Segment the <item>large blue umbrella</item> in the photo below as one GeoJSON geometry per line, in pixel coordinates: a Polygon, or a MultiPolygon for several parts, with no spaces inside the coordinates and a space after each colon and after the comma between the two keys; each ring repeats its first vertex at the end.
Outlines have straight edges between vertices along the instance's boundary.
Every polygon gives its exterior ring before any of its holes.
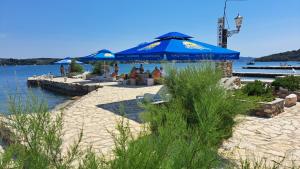
{"type": "Polygon", "coordinates": [[[102,61],[109,60],[114,60],[115,56],[112,52],[106,49],[102,49],[104,50],[101,50],[93,54],[83,57],[79,58],[80,61],[100,61],[104,60],[102,61]]]}
{"type": "MultiPolygon", "coordinates": [[[[67,64],[71,64],[72,60],[72,58],[68,57],[65,58],[59,61],[53,63],[56,64],[62,64],[66,65],[67,64]]],[[[79,64],[84,64],[82,62],[76,61],[75,62],[79,64]]]]}
{"type": "Polygon", "coordinates": [[[130,49],[119,52],[115,54],[115,60],[123,60],[125,61],[130,60],[190,60],[232,60],[239,59],[239,52],[219,47],[201,42],[197,41],[191,40],[192,37],[181,33],[175,32],[171,32],[155,38],[159,40],[148,43],[140,45],[130,49]]]}

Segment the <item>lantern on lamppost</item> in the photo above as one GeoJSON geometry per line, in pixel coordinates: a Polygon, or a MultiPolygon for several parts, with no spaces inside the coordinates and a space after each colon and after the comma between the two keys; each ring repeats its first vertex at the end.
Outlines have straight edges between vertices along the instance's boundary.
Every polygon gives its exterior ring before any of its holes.
{"type": "Polygon", "coordinates": [[[237,30],[240,31],[241,25],[242,25],[243,17],[238,14],[238,16],[234,18],[237,30]]]}

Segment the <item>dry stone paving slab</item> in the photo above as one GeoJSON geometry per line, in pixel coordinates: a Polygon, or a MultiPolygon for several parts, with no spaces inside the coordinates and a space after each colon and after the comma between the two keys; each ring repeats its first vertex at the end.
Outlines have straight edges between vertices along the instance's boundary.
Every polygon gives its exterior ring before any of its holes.
{"type": "MultiPolygon", "coordinates": [[[[150,86],[140,87],[120,86],[115,83],[101,83],[104,87],[90,93],[77,100],[71,105],[63,109],[63,146],[62,148],[64,152],[77,140],[81,130],[83,131],[83,138],[80,146],[83,150],[92,146],[96,153],[110,154],[114,145],[113,139],[110,132],[117,132],[116,127],[118,122],[121,118],[119,111],[120,107],[125,107],[125,113],[128,113],[138,115],[142,110],[136,105],[136,96],[142,96],[146,93],[156,94],[162,86],[150,86]]],[[[134,133],[138,133],[141,129],[141,124],[135,121],[137,117],[132,118],[132,120],[130,115],[128,121],[130,127],[134,133]]],[[[55,112],[60,114],[60,111],[55,112]]]]}
{"type": "Polygon", "coordinates": [[[289,108],[285,108],[285,111],[277,116],[272,118],[264,118],[245,116],[237,118],[238,124],[234,128],[232,137],[224,142],[219,151],[224,157],[234,160],[247,159],[251,160],[256,161],[260,159],[267,159],[267,164],[272,165],[274,161],[281,162],[282,160],[282,168],[293,165],[300,166],[300,103],[298,103],[294,106],[289,108]]]}

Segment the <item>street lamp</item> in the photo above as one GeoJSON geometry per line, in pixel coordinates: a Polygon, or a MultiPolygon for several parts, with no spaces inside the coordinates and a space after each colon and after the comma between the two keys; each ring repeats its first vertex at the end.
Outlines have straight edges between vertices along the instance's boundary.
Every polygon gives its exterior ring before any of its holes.
{"type": "MultiPolygon", "coordinates": [[[[238,14],[238,16],[234,18],[236,26],[236,30],[229,30],[226,28],[225,27],[226,19],[226,15],[227,1],[229,0],[225,0],[224,11],[223,17],[218,18],[218,46],[222,47],[223,48],[227,48],[227,38],[233,36],[231,35],[239,33],[242,25],[243,17],[238,14]]],[[[221,61],[220,64],[221,69],[222,67],[224,77],[231,77],[232,75],[232,62],[225,59],[226,60],[221,61]]]]}
{"type": "Polygon", "coordinates": [[[229,30],[226,28],[225,27],[226,19],[226,15],[227,1],[229,0],[225,0],[224,12],[223,17],[219,18],[218,21],[218,46],[225,48],[227,48],[227,38],[233,36],[231,35],[236,34],[240,32],[240,29],[242,25],[243,17],[238,14],[238,16],[234,18],[236,26],[236,30],[229,30]]]}

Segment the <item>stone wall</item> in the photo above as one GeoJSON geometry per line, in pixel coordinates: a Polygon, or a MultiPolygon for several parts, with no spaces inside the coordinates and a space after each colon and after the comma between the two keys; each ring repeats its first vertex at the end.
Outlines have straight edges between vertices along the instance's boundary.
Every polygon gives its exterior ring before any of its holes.
{"type": "Polygon", "coordinates": [[[273,117],[283,112],[284,112],[284,99],[277,98],[277,99],[271,102],[263,102],[259,103],[262,105],[259,108],[253,111],[254,115],[256,115],[262,117],[273,117]]]}
{"type": "Polygon", "coordinates": [[[216,62],[217,68],[218,68],[222,71],[223,75],[223,77],[231,77],[232,75],[233,70],[232,66],[232,64],[233,66],[232,61],[218,61],[220,62],[216,62]]]}
{"type": "Polygon", "coordinates": [[[66,83],[56,82],[47,80],[43,80],[40,82],[40,86],[45,89],[49,90],[63,94],[69,95],[72,96],[81,96],[86,94],[94,90],[95,90],[101,86],[90,85],[92,86],[87,85],[83,85],[75,83],[66,83]]]}

